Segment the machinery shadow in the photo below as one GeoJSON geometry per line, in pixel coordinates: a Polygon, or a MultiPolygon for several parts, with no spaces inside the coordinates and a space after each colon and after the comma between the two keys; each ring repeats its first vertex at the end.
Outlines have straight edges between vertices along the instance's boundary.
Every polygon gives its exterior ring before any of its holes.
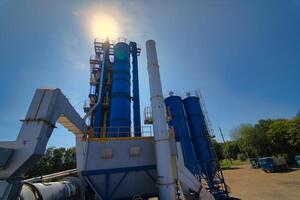
{"type": "Polygon", "coordinates": [[[230,197],[229,200],[242,200],[240,198],[232,197],[230,197]]]}

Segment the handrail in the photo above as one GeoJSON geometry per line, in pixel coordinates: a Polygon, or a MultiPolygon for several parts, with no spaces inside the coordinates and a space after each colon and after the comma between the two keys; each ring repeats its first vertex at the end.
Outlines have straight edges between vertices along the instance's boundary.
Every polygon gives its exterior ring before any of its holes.
{"type": "Polygon", "coordinates": [[[98,138],[94,136],[93,130],[95,129],[99,130],[100,136],[100,137],[103,136],[102,139],[105,135],[105,137],[130,137],[136,133],[140,133],[142,137],[143,136],[153,136],[153,133],[152,126],[141,126],[137,127],[121,126],[117,126],[113,127],[90,127],[89,132],[88,131],[89,138],[98,138]],[[135,131],[133,130],[140,130],[139,132],[135,131]]]}

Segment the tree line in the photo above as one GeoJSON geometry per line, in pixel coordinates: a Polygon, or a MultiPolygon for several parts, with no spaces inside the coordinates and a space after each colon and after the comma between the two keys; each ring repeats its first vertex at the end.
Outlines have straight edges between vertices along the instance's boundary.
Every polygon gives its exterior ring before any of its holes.
{"type": "Polygon", "coordinates": [[[69,148],[59,148],[51,147],[46,150],[46,151],[45,155],[25,174],[25,178],[30,178],[45,175],[62,171],[76,168],[76,149],[75,147],[69,148]]]}
{"type": "Polygon", "coordinates": [[[226,157],[232,159],[238,159],[242,157],[251,158],[263,157],[270,156],[283,156],[287,158],[288,162],[293,163],[296,155],[300,155],[300,117],[299,115],[291,119],[275,119],[259,120],[255,125],[249,124],[242,124],[236,128],[231,131],[231,136],[233,140],[229,141],[224,144],[222,143],[213,142],[216,150],[216,153],[219,159],[225,159],[226,157]]]}

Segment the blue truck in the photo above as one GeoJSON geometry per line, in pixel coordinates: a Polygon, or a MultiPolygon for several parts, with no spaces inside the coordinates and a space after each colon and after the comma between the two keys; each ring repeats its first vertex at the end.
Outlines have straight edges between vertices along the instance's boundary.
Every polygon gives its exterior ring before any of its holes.
{"type": "Polygon", "coordinates": [[[259,159],[257,158],[250,158],[249,161],[250,159],[250,163],[253,169],[255,169],[260,168],[259,159]]]}
{"type": "Polygon", "coordinates": [[[259,158],[259,162],[261,169],[265,171],[266,172],[286,171],[288,170],[288,166],[285,158],[283,157],[262,157],[264,158],[259,158]]]}
{"type": "Polygon", "coordinates": [[[298,166],[300,167],[300,155],[296,155],[298,156],[295,156],[295,160],[298,166]]]}

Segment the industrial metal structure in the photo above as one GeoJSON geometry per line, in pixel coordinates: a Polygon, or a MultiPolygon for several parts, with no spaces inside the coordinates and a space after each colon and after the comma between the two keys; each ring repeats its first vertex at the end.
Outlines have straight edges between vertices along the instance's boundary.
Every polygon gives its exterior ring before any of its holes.
{"type": "Polygon", "coordinates": [[[182,150],[184,157],[185,164],[190,171],[194,174],[199,174],[200,169],[198,165],[192,142],[192,140],[187,121],[186,116],[181,97],[178,96],[174,96],[171,92],[171,95],[164,100],[166,105],[167,110],[170,117],[169,124],[170,127],[174,129],[175,137],[176,141],[180,142],[182,146],[182,150]]]}
{"type": "Polygon", "coordinates": [[[174,130],[176,141],[181,143],[186,166],[195,176],[199,177],[200,182],[213,194],[216,199],[228,199],[229,197],[222,171],[218,167],[218,161],[215,154],[211,139],[212,133],[212,129],[210,128],[210,124],[203,100],[198,92],[197,92],[195,96],[191,96],[188,92],[187,97],[183,99],[179,96],[174,95],[171,91],[170,94],[165,100],[167,111],[170,117],[169,126],[173,128],[174,130]]]}
{"type": "Polygon", "coordinates": [[[141,51],[135,42],[130,42],[125,39],[119,39],[115,41],[95,39],[94,43],[95,55],[90,57],[90,83],[89,102],[84,105],[85,115],[82,119],[59,89],[37,89],[17,139],[13,142],[0,142],[0,200],[20,199],[29,200],[41,199],[45,200],[76,199],[96,199],[100,200],[121,199],[147,199],[153,197],[158,197],[163,200],[188,199],[201,199],[205,200],[220,199],[228,199],[225,182],[221,172],[217,167],[216,160],[209,136],[209,128],[199,97],[189,96],[183,100],[178,96],[163,97],[155,42],[151,40],[146,42],[151,108],[146,108],[144,114],[144,124],[152,124],[145,127],[141,125],[139,96],[138,57],[141,51]],[[76,155],[77,165],[76,169],[52,174],[40,179],[23,180],[23,174],[43,156],[48,141],[57,121],[62,124],[76,136],[76,155]]]}

